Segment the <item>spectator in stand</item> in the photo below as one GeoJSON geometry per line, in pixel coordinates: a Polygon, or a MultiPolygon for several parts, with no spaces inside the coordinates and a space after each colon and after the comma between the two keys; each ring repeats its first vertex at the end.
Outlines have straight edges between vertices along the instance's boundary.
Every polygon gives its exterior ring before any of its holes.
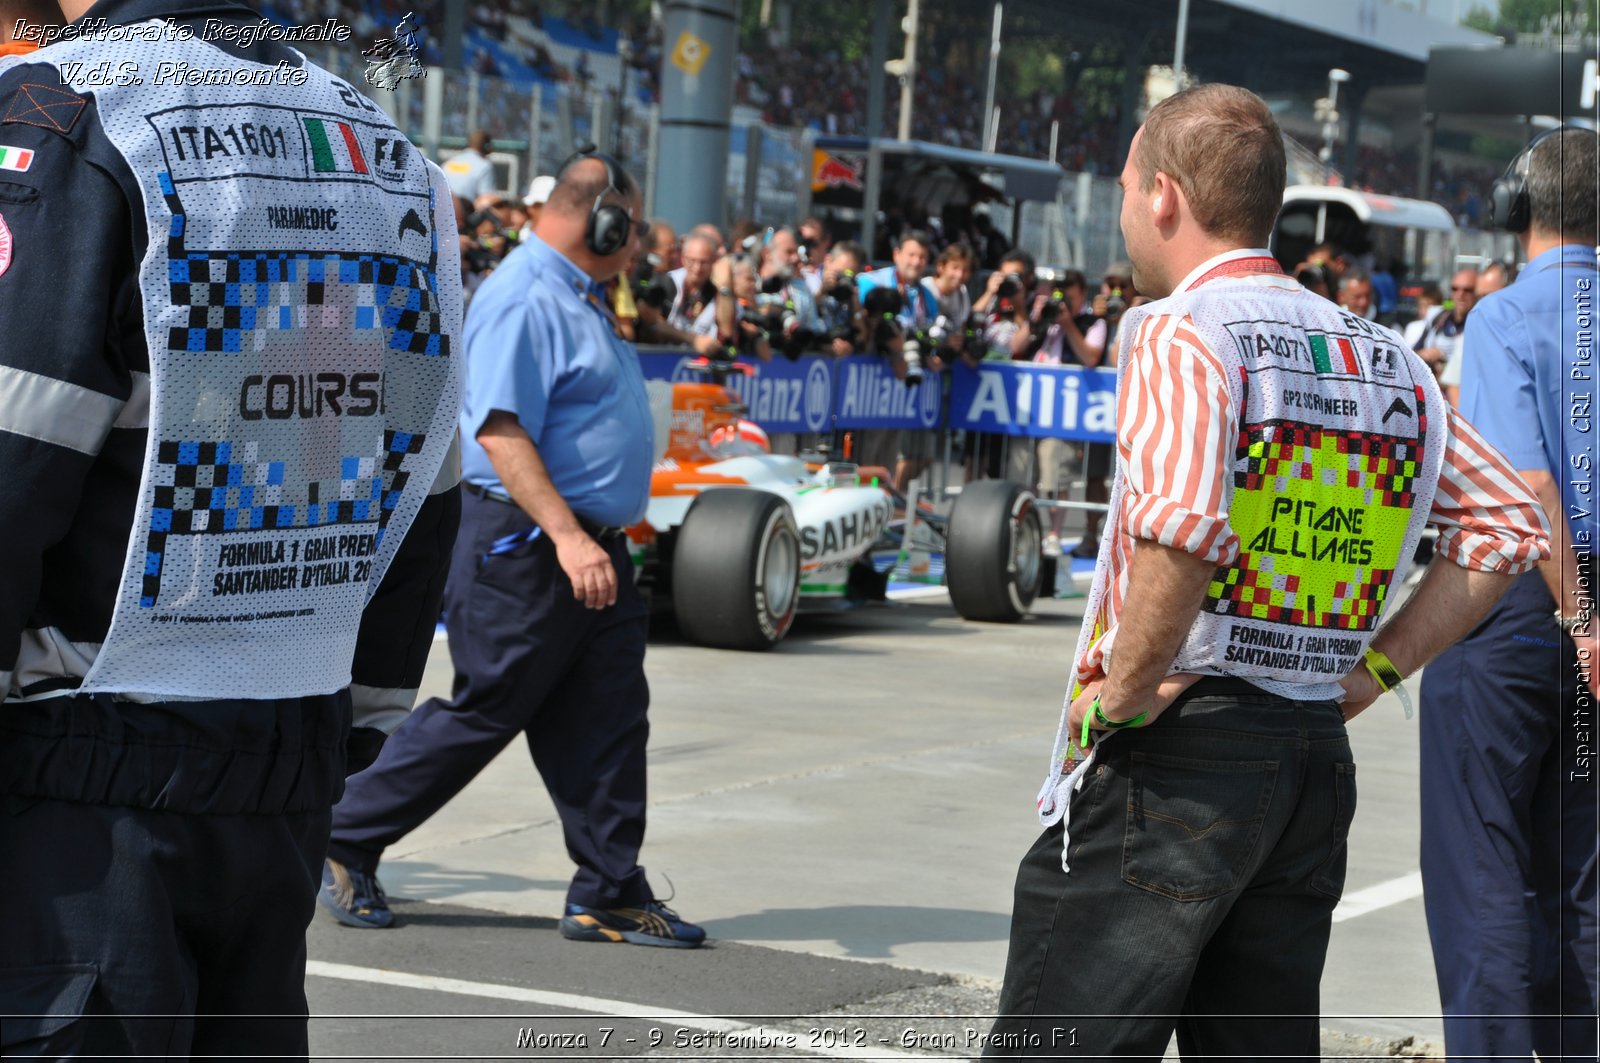
{"type": "MultiPolygon", "coordinates": [[[[1475,302],[1477,271],[1469,267],[1458,270],[1451,279],[1450,301],[1445,304],[1445,312],[1436,316],[1424,330],[1414,349],[1433,370],[1437,376],[1458,353],[1467,318],[1475,302]]],[[[1460,375],[1454,375],[1455,384],[1459,385],[1460,375]]]]}
{"type": "Polygon", "coordinates": [[[493,164],[486,158],[492,142],[492,136],[488,131],[480,129],[471,133],[468,139],[468,147],[445,161],[442,167],[453,194],[471,202],[481,195],[497,191],[493,164]]]}
{"type": "Polygon", "coordinates": [[[697,228],[682,242],[680,267],[655,276],[639,304],[641,339],[651,343],[692,346],[699,355],[708,356],[720,349],[713,329],[697,330],[695,326],[707,308],[713,305],[716,289],[711,280],[711,273],[717,258],[714,241],[697,228]]]}
{"type": "Polygon", "coordinates": [[[1367,275],[1351,268],[1340,277],[1338,284],[1338,304],[1357,316],[1370,321],[1375,315],[1373,295],[1373,283],[1367,275]]]}

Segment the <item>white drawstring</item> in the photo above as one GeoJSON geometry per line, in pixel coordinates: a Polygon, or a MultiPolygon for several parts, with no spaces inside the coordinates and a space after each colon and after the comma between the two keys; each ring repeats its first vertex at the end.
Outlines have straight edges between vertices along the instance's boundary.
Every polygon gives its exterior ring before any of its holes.
{"type": "Polygon", "coordinates": [[[1070,847],[1070,817],[1072,794],[1081,790],[1088,769],[1093,762],[1098,749],[1097,745],[1074,769],[1064,781],[1063,787],[1065,791],[1062,817],[1063,835],[1061,866],[1063,873],[1070,873],[1068,862],[1068,851],[1070,847]]]}

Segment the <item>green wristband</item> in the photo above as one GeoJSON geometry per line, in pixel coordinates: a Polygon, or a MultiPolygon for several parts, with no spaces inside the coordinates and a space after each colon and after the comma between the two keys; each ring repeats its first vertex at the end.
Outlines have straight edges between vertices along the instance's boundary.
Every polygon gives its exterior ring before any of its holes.
{"type": "Polygon", "coordinates": [[[1138,727],[1145,723],[1149,711],[1142,712],[1135,717],[1122,721],[1112,721],[1101,712],[1099,695],[1097,694],[1084,718],[1079,743],[1080,748],[1088,749],[1092,719],[1097,721],[1105,728],[1115,730],[1138,727]]]}
{"type": "Polygon", "coordinates": [[[1148,711],[1143,712],[1132,718],[1121,721],[1113,721],[1106,717],[1101,710],[1098,695],[1092,705],[1092,712],[1095,718],[1106,728],[1117,730],[1141,726],[1147,719],[1148,711]]]}

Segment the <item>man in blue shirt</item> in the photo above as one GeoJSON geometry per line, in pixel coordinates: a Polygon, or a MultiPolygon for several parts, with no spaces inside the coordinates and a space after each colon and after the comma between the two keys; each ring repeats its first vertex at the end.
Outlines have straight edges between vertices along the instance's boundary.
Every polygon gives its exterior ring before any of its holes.
{"type": "Polygon", "coordinates": [[[523,733],[561,818],[568,852],[578,865],[559,929],[568,939],[696,948],[705,933],[656,901],[637,860],[645,823],[648,686],[643,671],[648,611],[635,586],[624,528],[644,517],[654,456],[652,418],[636,350],[616,337],[601,285],[624,268],[644,230],[636,184],[607,156],[588,152],[568,161],[531,237],[512,252],[477,291],[466,326],[467,386],[460,423],[466,496],[446,593],[446,622],[456,674],[452,697],[423,703],[393,735],[372,767],[353,778],[335,814],[321,901],[341,922],[358,927],[387,927],[393,920],[374,874],[382,852],[436,812],[511,741],[523,733]]]}
{"type": "Polygon", "coordinates": [[[1596,675],[1600,660],[1593,614],[1597,528],[1594,325],[1596,305],[1596,135],[1586,130],[1564,129],[1537,139],[1515,161],[1495,189],[1496,223],[1516,233],[1528,262],[1515,284],[1482,300],[1465,321],[1460,412],[1501,452],[1542,500],[1552,527],[1552,558],[1514,584],[1487,620],[1427,669],[1422,684],[1422,876],[1450,1058],[1595,1058],[1597,989],[1597,796],[1594,761],[1596,675]]]}

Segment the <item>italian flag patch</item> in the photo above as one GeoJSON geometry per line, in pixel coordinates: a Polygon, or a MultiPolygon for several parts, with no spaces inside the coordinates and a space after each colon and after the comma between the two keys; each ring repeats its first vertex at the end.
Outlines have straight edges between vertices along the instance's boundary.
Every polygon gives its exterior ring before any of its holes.
{"type": "Polygon", "coordinates": [[[1360,375],[1353,344],[1349,338],[1315,334],[1308,337],[1317,374],[1350,375],[1360,375]]]}
{"type": "Polygon", "coordinates": [[[0,170],[24,172],[30,168],[34,157],[34,152],[29,149],[0,145],[0,170]]]}
{"type": "Polygon", "coordinates": [[[314,170],[319,173],[343,173],[368,174],[368,167],[354,130],[349,124],[332,120],[306,117],[302,119],[309,139],[314,170]]]}

